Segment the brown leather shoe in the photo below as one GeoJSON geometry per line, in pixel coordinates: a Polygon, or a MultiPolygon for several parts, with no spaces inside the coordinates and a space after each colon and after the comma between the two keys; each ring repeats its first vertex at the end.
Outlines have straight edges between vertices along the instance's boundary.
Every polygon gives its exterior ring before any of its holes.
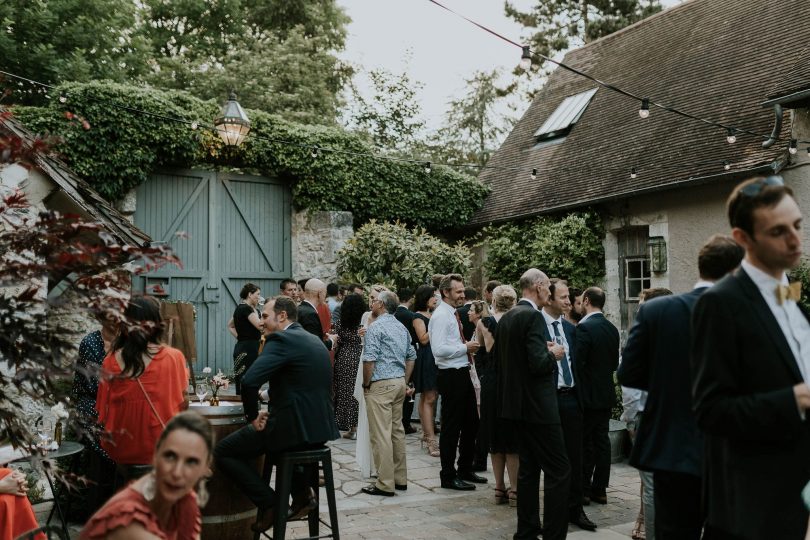
{"type": "Polygon", "coordinates": [[[251,529],[255,532],[264,532],[268,530],[273,527],[274,521],[274,510],[272,506],[259,511],[261,512],[255,523],[251,525],[251,529]]]}
{"type": "Polygon", "coordinates": [[[311,511],[317,508],[318,503],[316,499],[315,493],[312,488],[307,488],[306,496],[301,498],[301,500],[294,499],[288,514],[287,519],[289,521],[299,520],[307,517],[311,511]]]}

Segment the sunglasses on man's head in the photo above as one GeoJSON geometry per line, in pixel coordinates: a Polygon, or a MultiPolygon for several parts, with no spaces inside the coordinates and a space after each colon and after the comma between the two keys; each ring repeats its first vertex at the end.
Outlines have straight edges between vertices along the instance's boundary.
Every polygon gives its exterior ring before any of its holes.
{"type": "Polygon", "coordinates": [[[783,186],[784,182],[781,176],[775,175],[766,177],[762,180],[749,184],[739,191],[744,195],[750,197],[757,197],[765,187],[772,186],[783,186]]]}

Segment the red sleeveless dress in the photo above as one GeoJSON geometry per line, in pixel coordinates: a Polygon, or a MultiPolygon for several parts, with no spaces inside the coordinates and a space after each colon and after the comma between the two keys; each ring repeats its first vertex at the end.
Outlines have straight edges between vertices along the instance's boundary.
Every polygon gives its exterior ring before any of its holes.
{"type": "MultiPolygon", "coordinates": [[[[20,496],[9,494],[0,494],[0,540],[11,540],[23,534],[39,527],[29,500],[26,496],[20,496]]],[[[0,468],[0,479],[12,473],[11,469],[4,468],[0,468]]],[[[35,540],[45,540],[45,534],[37,534],[35,540]]]]}

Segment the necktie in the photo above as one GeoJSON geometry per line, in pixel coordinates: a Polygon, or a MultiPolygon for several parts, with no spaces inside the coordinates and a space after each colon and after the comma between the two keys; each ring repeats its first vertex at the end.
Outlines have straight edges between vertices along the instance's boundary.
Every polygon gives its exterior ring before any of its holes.
{"type": "MultiPolygon", "coordinates": [[[[569,386],[573,386],[573,381],[572,376],[569,365],[568,358],[567,354],[565,354],[562,363],[561,361],[562,367],[563,381],[565,385],[569,386]]],[[[559,327],[559,321],[553,321],[552,325],[554,329],[554,333],[556,338],[561,338],[559,327]]]]}
{"type": "Polygon", "coordinates": [[[801,297],[801,282],[797,281],[786,285],[777,285],[776,294],[778,304],[781,305],[787,300],[799,301],[801,297]]]}
{"type": "MultiPolygon", "coordinates": [[[[464,336],[462,323],[458,312],[456,310],[455,315],[457,322],[460,336],[462,343],[466,343],[467,341],[464,336]]],[[[473,364],[472,356],[468,351],[467,355],[469,364],[473,364]]]]}

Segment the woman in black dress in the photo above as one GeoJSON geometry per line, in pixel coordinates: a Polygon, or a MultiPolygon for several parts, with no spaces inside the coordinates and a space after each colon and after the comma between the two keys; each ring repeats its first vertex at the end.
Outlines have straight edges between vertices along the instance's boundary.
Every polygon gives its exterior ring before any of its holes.
{"type": "Polygon", "coordinates": [[[335,406],[336,421],[339,429],[346,432],[344,438],[355,439],[358,420],[358,403],[354,396],[355,382],[363,346],[359,331],[361,318],[367,307],[363,295],[350,294],[342,301],[340,315],[336,323],[335,328],[338,338],[334,364],[333,391],[335,406]]]}
{"type": "Polygon", "coordinates": [[[261,321],[257,307],[262,294],[259,287],[251,283],[246,283],[240,291],[241,303],[237,306],[231,319],[228,324],[228,330],[237,340],[233,354],[234,376],[237,394],[241,394],[241,378],[253,363],[258,355],[259,342],[261,337],[261,321]]]}
{"type": "Polygon", "coordinates": [[[515,290],[510,285],[501,285],[494,289],[493,294],[494,314],[488,315],[484,302],[473,302],[470,315],[475,311],[482,316],[476,325],[476,337],[481,345],[476,357],[476,366],[481,384],[481,423],[488,438],[495,481],[495,504],[503,504],[509,502],[510,506],[517,506],[518,442],[517,433],[511,424],[497,419],[496,407],[497,375],[498,370],[491,352],[495,342],[494,337],[499,319],[515,305],[517,297],[515,290]],[[504,469],[508,472],[510,486],[507,490],[504,480],[504,469]]]}
{"type": "Polygon", "coordinates": [[[419,408],[419,416],[423,431],[422,445],[427,447],[428,453],[433,457],[440,457],[438,441],[435,436],[434,419],[438,395],[437,386],[437,375],[438,371],[431,348],[428,327],[431,313],[438,303],[435,293],[435,287],[428,285],[422,285],[415,290],[413,307],[415,314],[413,321],[413,326],[418,342],[417,357],[412,378],[416,393],[420,393],[419,408]]]}

